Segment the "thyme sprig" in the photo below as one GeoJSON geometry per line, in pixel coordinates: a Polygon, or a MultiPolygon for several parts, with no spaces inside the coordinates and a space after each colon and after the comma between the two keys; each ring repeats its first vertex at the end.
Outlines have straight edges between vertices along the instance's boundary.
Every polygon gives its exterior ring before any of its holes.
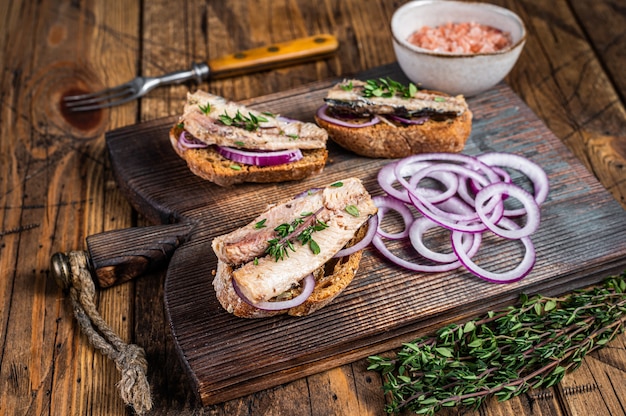
{"type": "Polygon", "coordinates": [[[414,97],[418,90],[417,86],[411,82],[406,86],[387,77],[388,78],[371,79],[366,81],[362,94],[364,97],[377,97],[390,98],[398,95],[403,98],[410,98],[414,97]]]}
{"type": "Polygon", "coordinates": [[[218,118],[221,123],[228,126],[232,126],[242,128],[248,131],[256,131],[259,127],[259,123],[268,121],[268,119],[261,115],[256,115],[250,112],[249,111],[248,116],[243,115],[238,109],[236,115],[232,117],[225,112],[218,118]]]}
{"type": "Polygon", "coordinates": [[[280,224],[274,229],[277,233],[277,237],[268,241],[269,245],[265,252],[274,257],[276,261],[282,260],[289,255],[289,251],[295,252],[294,241],[299,241],[303,246],[308,245],[312,252],[317,255],[320,251],[320,247],[312,238],[312,233],[328,228],[327,224],[316,217],[323,208],[314,213],[302,213],[299,218],[294,219],[292,222],[280,224]]]}
{"type": "Polygon", "coordinates": [[[626,272],[606,280],[602,286],[574,292],[563,297],[553,298],[539,295],[532,298],[522,295],[520,306],[513,306],[498,312],[490,312],[484,317],[461,324],[448,325],[433,334],[408,343],[392,358],[376,356],[369,357],[369,369],[381,372],[384,379],[383,389],[391,398],[385,410],[390,414],[407,408],[418,414],[432,415],[444,407],[465,406],[478,408],[487,397],[494,396],[502,402],[526,392],[531,388],[550,387],[560,382],[566,372],[578,368],[588,353],[605,345],[624,329],[626,322],[626,272]]]}

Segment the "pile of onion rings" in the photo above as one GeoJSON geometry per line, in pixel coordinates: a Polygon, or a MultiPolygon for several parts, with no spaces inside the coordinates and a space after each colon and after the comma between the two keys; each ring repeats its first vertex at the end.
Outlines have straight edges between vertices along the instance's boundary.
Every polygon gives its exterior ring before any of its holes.
{"type": "Polygon", "coordinates": [[[378,183],[387,195],[374,197],[374,202],[378,208],[378,229],[371,242],[382,255],[399,266],[418,272],[442,272],[464,267],[473,274],[490,282],[507,283],[522,279],[531,271],[535,263],[536,255],[530,235],[538,229],[540,221],[540,206],[546,199],[549,189],[548,177],[541,167],[524,157],[507,153],[487,153],[476,157],[460,154],[436,153],[411,156],[385,166],[378,173],[378,183]],[[500,272],[486,270],[471,259],[478,253],[485,233],[491,233],[497,238],[520,241],[524,248],[524,256],[514,269],[500,272]],[[453,253],[438,253],[428,248],[423,240],[425,232],[438,227],[448,230],[453,253]],[[412,247],[425,261],[408,260],[394,254],[387,246],[385,241],[408,239],[412,247]],[[401,231],[393,232],[386,231],[383,226],[383,218],[393,211],[404,225],[401,231]],[[532,184],[532,193],[512,181],[507,169],[519,172],[532,184]]]}

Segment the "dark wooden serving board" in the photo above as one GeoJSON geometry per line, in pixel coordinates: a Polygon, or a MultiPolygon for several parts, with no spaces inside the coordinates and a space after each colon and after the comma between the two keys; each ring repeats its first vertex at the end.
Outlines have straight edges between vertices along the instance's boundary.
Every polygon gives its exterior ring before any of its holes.
{"type": "MultiPolygon", "coordinates": [[[[359,177],[374,196],[382,193],[376,185],[376,173],[390,160],[361,158],[329,144],[330,160],[323,174],[300,182],[264,185],[254,184],[222,188],[195,177],[169,147],[168,130],[177,118],[166,118],[109,132],[106,137],[113,169],[120,187],[136,209],[156,224],[174,223],[188,234],[183,244],[174,249],[167,271],[165,287],[165,305],[176,345],[195,391],[204,405],[220,402],[264,389],[396,347],[402,343],[451,321],[466,319],[516,301],[521,292],[557,294],[592,284],[611,274],[626,269],[626,212],[572,154],[506,85],[501,85],[469,101],[474,117],[473,131],[463,153],[476,154],[493,151],[511,152],[528,157],[547,171],[551,185],[549,197],[542,207],[542,225],[532,238],[537,252],[537,262],[531,274],[515,284],[501,285],[485,282],[462,269],[440,274],[420,274],[405,271],[387,262],[370,248],[366,250],[357,278],[333,303],[311,316],[303,318],[281,317],[259,320],[239,319],[225,312],[216,301],[211,283],[216,260],[211,248],[212,238],[246,224],[269,203],[313,187],[327,184],[349,176],[359,177]]],[[[333,80],[292,90],[250,100],[247,104],[291,117],[309,121],[333,80]]],[[[510,268],[509,259],[517,258],[519,247],[484,246],[485,268],[510,268]]],[[[396,65],[374,69],[360,78],[390,75],[399,80],[404,79],[396,65]]]]}

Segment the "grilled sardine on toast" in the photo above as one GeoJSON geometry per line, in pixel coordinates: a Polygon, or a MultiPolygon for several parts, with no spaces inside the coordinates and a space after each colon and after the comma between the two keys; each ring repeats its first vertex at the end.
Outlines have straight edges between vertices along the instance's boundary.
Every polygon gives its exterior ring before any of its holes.
{"type": "MultiPolygon", "coordinates": [[[[215,291],[223,290],[225,280],[232,279],[240,292],[247,301],[252,303],[269,301],[299,286],[304,277],[311,274],[320,276],[325,264],[353,238],[357,232],[377,210],[369,194],[359,179],[349,178],[325,187],[312,189],[292,199],[271,205],[266,210],[245,226],[232,232],[215,238],[211,244],[221,266],[214,282],[215,291]],[[281,245],[285,247],[283,251],[275,249],[281,245]],[[304,234],[311,238],[301,238],[304,234]],[[220,275],[227,272],[228,276],[220,275]]],[[[221,302],[226,309],[233,309],[221,302]]],[[[352,275],[356,272],[355,266],[352,275]]]]}

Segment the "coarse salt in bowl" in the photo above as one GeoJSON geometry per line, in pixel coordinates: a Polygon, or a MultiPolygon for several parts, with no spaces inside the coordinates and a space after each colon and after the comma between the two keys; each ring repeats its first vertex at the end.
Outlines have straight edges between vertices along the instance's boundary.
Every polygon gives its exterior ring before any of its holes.
{"type": "Polygon", "coordinates": [[[461,94],[467,97],[476,95],[496,85],[509,73],[517,61],[526,41],[526,31],[523,21],[512,11],[492,4],[449,0],[416,0],[405,4],[396,10],[391,21],[391,29],[393,37],[393,45],[398,64],[409,79],[420,87],[439,91],[454,95],[461,94]],[[436,51],[419,47],[409,41],[413,33],[425,26],[435,28],[452,23],[475,23],[497,29],[510,36],[510,46],[497,51],[476,53],[436,51]]]}

